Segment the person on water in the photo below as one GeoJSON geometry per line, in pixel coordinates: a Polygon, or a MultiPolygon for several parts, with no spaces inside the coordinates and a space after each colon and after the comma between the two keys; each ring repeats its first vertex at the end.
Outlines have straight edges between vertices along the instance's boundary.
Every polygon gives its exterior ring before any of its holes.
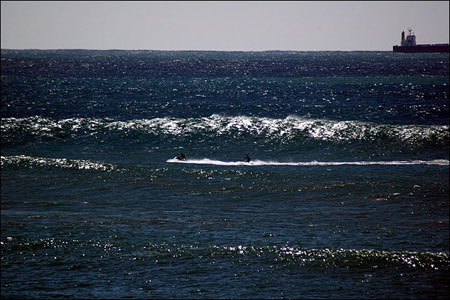
{"type": "Polygon", "coordinates": [[[245,158],[245,159],[248,164],[251,160],[248,154],[247,154],[245,158]]]}
{"type": "Polygon", "coordinates": [[[178,160],[185,161],[186,159],[185,155],[183,154],[185,153],[181,153],[181,155],[175,158],[178,160]]]}

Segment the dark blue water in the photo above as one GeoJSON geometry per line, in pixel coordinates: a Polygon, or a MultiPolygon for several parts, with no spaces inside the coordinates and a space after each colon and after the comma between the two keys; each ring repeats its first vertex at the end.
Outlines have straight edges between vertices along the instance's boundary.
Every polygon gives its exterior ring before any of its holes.
{"type": "Polygon", "coordinates": [[[39,50],[1,50],[1,298],[125,298],[449,298],[449,54],[404,54],[385,52],[214,52],[39,50]],[[187,156],[186,162],[172,159],[182,152],[187,156]],[[253,159],[245,163],[246,153],[253,159]]]}

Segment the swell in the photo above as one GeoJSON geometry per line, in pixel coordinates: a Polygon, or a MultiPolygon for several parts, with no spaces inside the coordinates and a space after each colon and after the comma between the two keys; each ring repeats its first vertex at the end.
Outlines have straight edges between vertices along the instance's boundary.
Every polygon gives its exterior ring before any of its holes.
{"type": "Polygon", "coordinates": [[[293,116],[289,116],[283,119],[265,118],[260,117],[212,115],[208,117],[196,118],[162,118],[127,120],[123,121],[106,118],[73,118],[58,120],[36,116],[27,118],[3,118],[1,125],[1,139],[3,145],[17,145],[38,142],[44,140],[61,140],[91,138],[97,139],[114,138],[144,139],[149,138],[195,138],[200,140],[222,138],[229,140],[247,138],[273,142],[302,144],[327,141],[333,143],[356,143],[404,145],[414,148],[421,147],[443,148],[448,149],[449,145],[449,134],[448,125],[400,125],[380,124],[357,121],[337,121],[321,119],[310,119],[293,116]]]}
{"type": "MultiPolygon", "coordinates": [[[[26,239],[19,239],[12,237],[2,237],[2,249],[6,257],[19,251],[25,255],[30,251],[30,255],[39,251],[57,251],[62,248],[64,252],[73,251],[77,253],[91,253],[93,259],[97,259],[97,250],[102,252],[103,257],[129,259],[128,251],[133,251],[133,260],[143,261],[156,259],[161,264],[168,263],[181,257],[188,260],[205,259],[218,259],[246,261],[250,263],[257,261],[269,264],[286,264],[301,267],[330,268],[401,268],[447,272],[449,268],[449,252],[392,251],[369,249],[305,249],[288,246],[277,246],[213,245],[206,246],[192,245],[187,244],[149,243],[142,245],[137,245],[131,249],[126,245],[111,241],[79,240],[64,240],[53,238],[32,240],[26,239]]],[[[5,266],[8,266],[8,260],[5,258],[5,266]]],[[[105,225],[114,226],[114,222],[105,225]]]]}
{"type": "MultiPolygon", "coordinates": [[[[176,159],[169,159],[165,161],[169,163],[189,164],[200,165],[233,166],[251,167],[264,166],[340,166],[348,165],[359,166],[371,166],[375,165],[386,166],[411,166],[418,165],[441,166],[449,166],[449,161],[444,159],[431,160],[389,161],[314,161],[292,162],[267,161],[261,160],[254,160],[249,163],[242,161],[223,161],[204,158],[202,159],[189,159],[185,161],[181,161],[176,159]]],[[[89,160],[76,159],[56,158],[33,157],[24,155],[18,155],[16,156],[1,156],[1,167],[12,166],[30,168],[55,168],[81,170],[90,170],[110,172],[123,172],[130,168],[137,169],[139,166],[129,166],[126,168],[114,164],[89,160]]]]}

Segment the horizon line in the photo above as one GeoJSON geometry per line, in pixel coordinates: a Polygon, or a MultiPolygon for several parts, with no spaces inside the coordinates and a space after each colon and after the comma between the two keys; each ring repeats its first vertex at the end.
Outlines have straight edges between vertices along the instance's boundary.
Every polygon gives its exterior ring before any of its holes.
{"type": "Polygon", "coordinates": [[[172,52],[390,52],[393,50],[382,50],[378,49],[366,50],[356,50],[358,49],[350,50],[277,50],[273,49],[265,50],[214,50],[196,49],[198,50],[190,49],[177,50],[173,49],[126,49],[114,48],[106,49],[84,48],[0,48],[1,51],[5,50],[12,51],[28,51],[32,50],[35,51],[154,51],[165,52],[163,51],[172,52]]]}

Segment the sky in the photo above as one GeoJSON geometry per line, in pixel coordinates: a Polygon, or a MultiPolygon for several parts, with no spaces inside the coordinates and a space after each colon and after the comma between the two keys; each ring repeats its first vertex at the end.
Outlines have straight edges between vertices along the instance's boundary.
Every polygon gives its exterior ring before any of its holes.
{"type": "Polygon", "coordinates": [[[1,49],[113,49],[136,50],[201,50],[246,51],[283,50],[313,51],[392,50],[392,46],[400,43],[401,32],[411,27],[417,38],[417,43],[449,43],[449,1],[263,1],[124,1],[1,1],[1,49]]]}

